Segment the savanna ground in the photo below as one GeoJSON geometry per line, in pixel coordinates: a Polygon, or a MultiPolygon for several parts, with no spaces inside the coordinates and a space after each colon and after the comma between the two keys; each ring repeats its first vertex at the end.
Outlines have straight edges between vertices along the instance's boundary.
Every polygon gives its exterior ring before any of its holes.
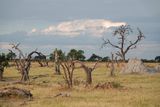
{"type": "MultiPolygon", "coordinates": [[[[33,95],[33,99],[31,100],[24,99],[24,100],[16,98],[8,99],[0,99],[0,107],[16,107],[20,106],[29,107],[160,107],[160,73],[139,75],[137,74],[127,74],[127,75],[116,73],[116,77],[109,77],[109,69],[106,68],[105,63],[100,63],[98,67],[93,73],[93,82],[92,86],[86,88],[83,83],[85,80],[85,74],[83,69],[79,68],[74,71],[74,80],[81,81],[80,85],[78,82],[72,89],[67,89],[60,85],[64,85],[64,80],[62,75],[54,75],[54,71],[53,66],[47,67],[39,67],[38,63],[33,63],[30,72],[30,82],[26,82],[25,84],[15,83],[14,82],[20,79],[20,75],[17,70],[13,67],[9,67],[5,69],[4,76],[5,81],[0,82],[0,88],[13,86],[16,87],[30,90],[33,95]],[[124,88],[95,89],[94,86],[98,83],[111,82],[109,81],[113,81],[120,84],[124,88]],[[70,97],[53,97],[60,92],[65,92],[70,93],[70,97]]],[[[157,64],[147,64],[145,65],[149,66],[154,66],[157,64]]],[[[92,63],[86,63],[91,64],[92,63]]]]}

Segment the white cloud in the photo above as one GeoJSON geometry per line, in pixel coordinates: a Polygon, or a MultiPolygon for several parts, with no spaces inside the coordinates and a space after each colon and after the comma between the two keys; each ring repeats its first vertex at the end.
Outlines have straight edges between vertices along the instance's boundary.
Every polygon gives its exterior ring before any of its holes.
{"type": "Polygon", "coordinates": [[[116,27],[127,24],[124,22],[113,22],[109,20],[101,19],[87,19],[85,20],[77,20],[62,22],[58,24],[49,26],[49,27],[39,30],[35,29],[37,28],[32,29],[31,34],[36,34],[53,35],[59,35],[73,37],[81,35],[86,35],[97,36],[101,36],[99,37],[103,36],[104,33],[107,32],[110,27],[116,27]]]}
{"type": "Polygon", "coordinates": [[[33,33],[37,31],[36,27],[35,29],[34,27],[31,31],[31,33],[33,33]]]}

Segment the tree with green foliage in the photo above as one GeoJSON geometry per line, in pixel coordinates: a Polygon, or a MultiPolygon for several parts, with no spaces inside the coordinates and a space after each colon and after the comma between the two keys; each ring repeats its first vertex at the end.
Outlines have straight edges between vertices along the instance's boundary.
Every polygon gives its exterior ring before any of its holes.
{"type": "Polygon", "coordinates": [[[40,55],[34,57],[34,60],[37,61],[40,65],[40,67],[48,66],[48,62],[45,55],[41,53],[40,54],[40,55]]]}
{"type": "Polygon", "coordinates": [[[8,52],[7,56],[9,59],[9,60],[13,61],[12,60],[16,58],[16,54],[10,50],[9,49],[9,54],[8,52]]]}
{"type": "Polygon", "coordinates": [[[8,66],[8,64],[9,58],[7,57],[8,56],[3,53],[1,53],[0,56],[0,82],[3,78],[3,76],[4,68],[8,66]]]}
{"type": "Polygon", "coordinates": [[[107,56],[105,57],[104,58],[103,56],[102,61],[109,61],[111,59],[107,56]]]}
{"type": "Polygon", "coordinates": [[[67,58],[71,60],[77,60],[84,61],[85,60],[84,51],[82,50],[71,49],[67,55],[67,58]]]}
{"type": "Polygon", "coordinates": [[[53,55],[49,58],[54,61],[55,65],[55,74],[60,75],[61,74],[60,69],[60,64],[61,62],[66,60],[66,57],[64,52],[60,49],[58,49],[56,48],[53,53],[54,54],[50,54],[53,55]]]}
{"type": "Polygon", "coordinates": [[[160,56],[156,56],[155,59],[156,62],[160,62],[160,56]]]}
{"type": "Polygon", "coordinates": [[[82,50],[78,50],[77,53],[77,60],[84,61],[86,57],[84,55],[84,51],[82,50]]]}
{"type": "Polygon", "coordinates": [[[76,49],[72,49],[68,52],[67,57],[68,59],[72,60],[76,60],[77,58],[77,50],[76,49]]]}
{"type": "MultiPolygon", "coordinates": [[[[59,59],[62,61],[66,60],[65,52],[64,52],[60,49],[56,49],[57,52],[59,56],[59,59]]],[[[52,61],[56,60],[55,59],[55,49],[54,52],[50,54],[49,60],[50,59],[52,61]]]]}
{"type": "Polygon", "coordinates": [[[90,58],[89,57],[88,61],[95,61],[102,60],[102,57],[99,56],[95,54],[92,54],[90,58]]]}

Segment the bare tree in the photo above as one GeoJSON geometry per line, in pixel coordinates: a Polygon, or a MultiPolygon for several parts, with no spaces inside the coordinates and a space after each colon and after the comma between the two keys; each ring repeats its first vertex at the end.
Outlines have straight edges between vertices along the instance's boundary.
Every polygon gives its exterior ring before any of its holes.
{"type": "Polygon", "coordinates": [[[63,69],[64,73],[64,78],[68,86],[68,88],[74,87],[73,86],[73,72],[75,68],[75,65],[73,61],[65,61],[67,62],[60,63],[63,69]]]}
{"type": "Polygon", "coordinates": [[[125,57],[127,52],[132,49],[136,48],[138,42],[140,42],[144,37],[144,36],[140,29],[138,27],[137,29],[138,33],[137,35],[137,39],[133,41],[128,41],[127,38],[131,32],[132,34],[133,32],[130,26],[128,25],[122,25],[113,32],[113,36],[116,36],[118,39],[118,43],[117,45],[112,43],[109,39],[105,40],[104,38],[103,41],[102,47],[107,45],[108,44],[115,48],[119,49],[118,50],[116,54],[118,56],[124,61],[125,61],[125,57]]]}
{"type": "Polygon", "coordinates": [[[41,55],[40,52],[35,51],[37,50],[30,52],[32,53],[30,53],[25,57],[23,53],[18,47],[20,44],[20,43],[16,45],[15,44],[11,44],[13,49],[17,50],[19,54],[19,59],[14,61],[16,61],[16,63],[18,72],[19,70],[21,74],[21,81],[25,81],[29,80],[29,72],[31,64],[31,59],[33,54],[41,55]]]}
{"type": "Polygon", "coordinates": [[[97,65],[99,62],[99,61],[96,62],[93,67],[88,67],[88,66],[83,63],[85,62],[77,61],[76,62],[80,63],[86,74],[86,85],[90,84],[88,85],[92,84],[92,73],[95,69],[97,65]]]}

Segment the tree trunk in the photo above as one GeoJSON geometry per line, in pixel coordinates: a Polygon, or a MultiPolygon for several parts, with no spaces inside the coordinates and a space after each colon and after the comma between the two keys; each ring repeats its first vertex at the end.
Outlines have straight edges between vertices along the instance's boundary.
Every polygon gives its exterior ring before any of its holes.
{"type": "Polygon", "coordinates": [[[55,59],[55,74],[60,75],[61,74],[60,71],[60,63],[59,56],[57,52],[57,48],[55,51],[55,57],[54,55],[55,59]]]}
{"type": "Polygon", "coordinates": [[[125,61],[125,54],[123,54],[122,59],[124,63],[125,61]]]}
{"type": "Polygon", "coordinates": [[[115,76],[114,71],[114,65],[112,61],[111,66],[111,67],[110,71],[111,69],[110,73],[112,74],[109,75],[114,76],[115,76]]]}
{"type": "Polygon", "coordinates": [[[60,75],[61,74],[60,69],[60,64],[56,63],[55,64],[55,74],[60,75]]]}
{"type": "Polygon", "coordinates": [[[46,61],[46,66],[49,67],[49,61],[46,61]]]}
{"type": "Polygon", "coordinates": [[[114,71],[115,71],[114,64],[115,63],[114,59],[114,55],[115,54],[111,53],[112,58],[111,63],[110,70],[110,74],[111,76],[115,76],[114,71]]]}
{"type": "Polygon", "coordinates": [[[40,60],[37,62],[41,65],[39,66],[42,67],[44,66],[42,62],[40,60]]]}
{"type": "Polygon", "coordinates": [[[0,66],[0,82],[3,78],[4,67],[0,66]]]}
{"type": "Polygon", "coordinates": [[[21,81],[25,81],[29,80],[29,74],[28,70],[24,70],[23,72],[22,70],[22,74],[21,81]]]}
{"type": "Polygon", "coordinates": [[[86,83],[88,84],[92,84],[92,72],[90,71],[86,71],[86,83]]]}

